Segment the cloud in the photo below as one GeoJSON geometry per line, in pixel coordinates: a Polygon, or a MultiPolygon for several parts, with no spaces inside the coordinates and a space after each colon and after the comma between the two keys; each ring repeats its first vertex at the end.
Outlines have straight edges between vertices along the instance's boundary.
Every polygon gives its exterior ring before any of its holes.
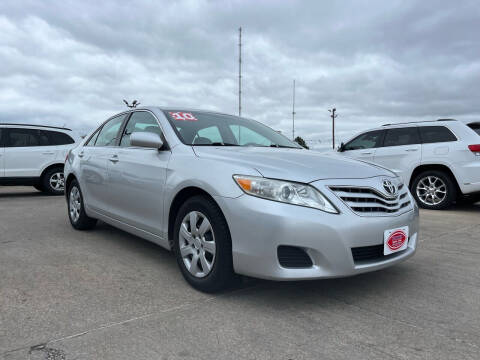
{"type": "Polygon", "coordinates": [[[237,113],[237,28],[243,26],[243,115],[260,120],[289,136],[291,132],[292,80],[297,79],[296,133],[320,146],[329,146],[331,129],[327,109],[336,106],[339,112],[337,132],[340,140],[358,131],[384,123],[451,117],[473,119],[480,116],[479,90],[480,68],[478,31],[480,26],[480,4],[476,1],[355,1],[333,2],[303,1],[170,1],[161,2],[81,1],[4,1],[0,21],[0,120],[68,125],[75,128],[92,128],[109,116],[124,109],[122,99],[138,99],[144,104],[185,106],[218,110],[229,113],[237,113]]]}

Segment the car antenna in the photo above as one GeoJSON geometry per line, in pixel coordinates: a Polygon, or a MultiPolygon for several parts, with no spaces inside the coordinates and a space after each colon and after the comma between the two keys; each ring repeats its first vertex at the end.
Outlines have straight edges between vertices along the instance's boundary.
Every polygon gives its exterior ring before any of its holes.
{"type": "Polygon", "coordinates": [[[136,101],[138,100],[133,100],[131,105],[129,104],[127,100],[124,99],[123,102],[125,103],[127,107],[132,108],[136,108],[139,104],[140,106],[140,102],[136,101]]]}

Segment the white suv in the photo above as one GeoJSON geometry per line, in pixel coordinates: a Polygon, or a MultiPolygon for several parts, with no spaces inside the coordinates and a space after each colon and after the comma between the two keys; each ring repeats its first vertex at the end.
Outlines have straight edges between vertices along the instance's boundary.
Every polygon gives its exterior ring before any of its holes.
{"type": "Polygon", "coordinates": [[[69,129],[56,127],[32,125],[0,123],[0,185],[30,185],[41,191],[55,195],[64,194],[64,177],[63,173],[64,163],[67,153],[75,144],[73,132],[69,129]]]}
{"type": "Polygon", "coordinates": [[[419,206],[430,209],[443,209],[449,207],[461,194],[464,199],[479,200],[480,189],[480,122],[466,123],[451,119],[439,119],[441,120],[411,123],[389,124],[373,129],[356,136],[346,143],[341,145],[338,150],[340,154],[386,167],[402,177],[404,181],[409,187],[419,206]]]}

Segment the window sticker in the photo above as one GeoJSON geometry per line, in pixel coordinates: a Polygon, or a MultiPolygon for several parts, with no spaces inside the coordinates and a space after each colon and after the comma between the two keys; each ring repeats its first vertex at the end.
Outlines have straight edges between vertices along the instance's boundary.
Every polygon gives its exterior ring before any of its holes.
{"type": "Polygon", "coordinates": [[[175,120],[180,121],[198,121],[198,120],[192,113],[184,112],[169,112],[170,116],[175,120]]]}

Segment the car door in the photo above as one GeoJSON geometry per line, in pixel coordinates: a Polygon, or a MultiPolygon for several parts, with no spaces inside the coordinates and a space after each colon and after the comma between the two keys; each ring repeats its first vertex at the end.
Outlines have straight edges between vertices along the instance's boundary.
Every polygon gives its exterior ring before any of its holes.
{"type": "Polygon", "coordinates": [[[0,128],[0,178],[4,177],[4,144],[3,133],[5,132],[3,128],[0,128]]]}
{"type": "Polygon", "coordinates": [[[56,154],[54,147],[50,146],[49,139],[42,130],[34,129],[9,127],[5,129],[5,138],[4,159],[5,177],[37,177],[41,175],[41,171],[55,160],[56,154]]]}
{"type": "Polygon", "coordinates": [[[421,148],[419,132],[417,126],[412,126],[408,127],[403,127],[386,129],[386,130],[382,146],[377,148],[374,158],[374,163],[378,164],[391,170],[398,175],[403,178],[403,181],[408,183],[413,169],[419,165],[421,161],[421,148]]]}
{"type": "Polygon", "coordinates": [[[350,141],[341,148],[340,154],[353,158],[373,163],[376,149],[382,141],[384,130],[374,130],[362,134],[350,141]]]}
{"type": "MultiPolygon", "coordinates": [[[[451,130],[444,126],[420,126],[419,130],[422,143],[422,163],[437,163],[448,164],[454,148],[457,137],[453,134],[451,130]]],[[[468,152],[468,149],[464,150],[468,152]]]]}
{"type": "Polygon", "coordinates": [[[134,147],[130,146],[130,135],[134,132],[152,132],[161,136],[164,141],[163,133],[157,120],[152,113],[145,111],[136,111],[130,117],[123,130],[119,145],[108,162],[109,182],[111,194],[112,214],[114,218],[130,225],[159,236],[163,235],[162,231],[163,205],[168,162],[172,153],[168,150],[161,150],[153,148],[134,147]]]}
{"type": "Polygon", "coordinates": [[[88,208],[106,215],[111,215],[111,211],[109,181],[107,169],[109,160],[112,156],[119,138],[120,131],[124,120],[127,114],[122,114],[107,121],[87,142],[82,148],[78,154],[80,161],[79,169],[81,185],[85,203],[88,208]]]}

